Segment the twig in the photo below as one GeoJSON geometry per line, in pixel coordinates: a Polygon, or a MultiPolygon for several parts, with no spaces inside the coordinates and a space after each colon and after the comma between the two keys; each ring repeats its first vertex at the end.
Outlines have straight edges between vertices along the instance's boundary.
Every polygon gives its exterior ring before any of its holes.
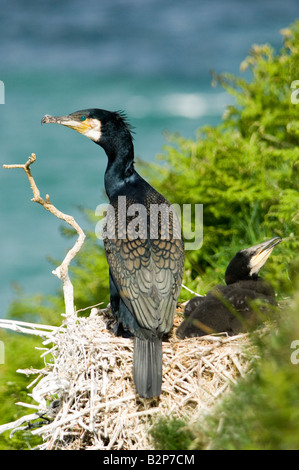
{"type": "Polygon", "coordinates": [[[21,333],[50,338],[51,339],[54,331],[55,331],[59,328],[55,327],[49,327],[46,329],[52,329],[52,331],[43,331],[42,328],[46,326],[37,324],[32,327],[27,328],[26,325],[30,325],[29,323],[25,322],[17,321],[6,319],[0,319],[0,328],[7,329],[21,333]],[[36,329],[40,327],[42,329],[36,329]]]}
{"type": "Polygon", "coordinates": [[[30,404],[22,402],[16,402],[15,405],[20,406],[26,407],[27,408],[39,410],[41,408],[38,405],[30,404]]]}
{"type": "Polygon", "coordinates": [[[82,312],[87,310],[91,310],[92,309],[103,304],[105,302],[100,302],[94,305],[83,308],[80,309],[76,311],[77,313],[82,312]]]}
{"type": "Polygon", "coordinates": [[[40,204],[47,210],[60,219],[63,220],[76,230],[78,234],[78,238],[75,244],[68,252],[60,266],[57,267],[52,273],[62,281],[66,313],[66,318],[74,317],[75,313],[73,287],[69,277],[68,270],[69,264],[79,251],[84,243],[85,235],[83,231],[72,216],[65,214],[56,208],[50,201],[49,195],[47,193],[45,200],[40,196],[40,192],[31,173],[30,166],[36,161],[36,156],[33,152],[25,164],[2,165],[4,169],[11,169],[20,168],[24,170],[28,178],[33,194],[32,201],[40,204]]]}
{"type": "MultiPolygon", "coordinates": [[[[38,328],[41,329],[50,330],[54,331],[61,327],[59,327],[51,325],[39,324],[30,322],[26,322],[19,320],[0,319],[0,326],[1,328],[1,324],[5,324],[8,323],[22,326],[26,327],[30,327],[34,329],[38,328]]],[[[6,325],[5,328],[7,327],[6,325]]]]}
{"type": "Polygon", "coordinates": [[[237,382],[230,376],[230,375],[225,372],[225,370],[221,371],[216,368],[210,361],[203,356],[202,357],[202,361],[206,363],[218,376],[226,381],[227,379],[232,382],[235,383],[237,382]]]}
{"type": "Polygon", "coordinates": [[[187,290],[191,293],[199,297],[204,297],[204,296],[197,293],[193,291],[187,287],[183,284],[182,283],[182,287],[187,290]]]}
{"type": "MultiPolygon", "coordinates": [[[[33,431],[32,430],[32,434],[42,434],[47,431],[47,432],[51,431],[57,427],[70,422],[76,420],[81,417],[90,413],[90,408],[86,408],[76,412],[58,421],[45,426],[43,428],[33,431]]],[[[125,397],[109,401],[109,402],[100,404],[94,408],[94,412],[98,412],[101,409],[108,407],[113,407],[117,406],[123,402],[126,402],[131,400],[135,400],[136,396],[132,394],[125,397]]]]}
{"type": "Polygon", "coordinates": [[[38,419],[41,417],[40,413],[35,413],[33,414],[27,415],[22,417],[17,420],[0,426],[0,434],[8,430],[14,429],[18,427],[24,423],[25,422],[29,423],[30,422],[33,420],[38,419]]]}

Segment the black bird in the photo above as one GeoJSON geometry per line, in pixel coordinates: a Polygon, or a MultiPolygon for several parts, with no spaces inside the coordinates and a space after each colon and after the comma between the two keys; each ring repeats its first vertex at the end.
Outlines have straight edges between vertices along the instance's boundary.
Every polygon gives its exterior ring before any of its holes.
{"type": "Polygon", "coordinates": [[[181,286],[184,264],[184,249],[179,222],[168,201],[145,181],[134,169],[134,150],[131,129],[122,113],[96,109],[88,109],[75,112],[66,116],[55,117],[47,115],[42,118],[42,123],[57,123],[71,128],[81,133],[102,147],[107,154],[108,162],[104,179],[106,192],[110,202],[107,212],[104,242],[106,255],[109,266],[110,296],[111,309],[123,333],[129,332],[134,335],[134,361],[133,371],[135,386],[140,397],[150,398],[160,395],[162,380],[162,336],[171,330],[177,300],[181,286]],[[154,214],[158,210],[157,219],[152,218],[152,209],[154,214]],[[134,218],[137,212],[139,217],[134,218]]]}
{"type": "Polygon", "coordinates": [[[230,335],[236,334],[250,326],[258,324],[259,320],[252,302],[257,299],[268,304],[276,305],[274,290],[272,286],[258,275],[260,270],[265,263],[275,246],[282,241],[278,236],[265,242],[240,251],[234,256],[227,267],[225,274],[225,281],[227,285],[220,285],[216,286],[203,297],[194,297],[187,303],[184,313],[185,319],[177,330],[176,335],[180,338],[202,336],[208,334],[219,332],[226,332],[230,335]]]}

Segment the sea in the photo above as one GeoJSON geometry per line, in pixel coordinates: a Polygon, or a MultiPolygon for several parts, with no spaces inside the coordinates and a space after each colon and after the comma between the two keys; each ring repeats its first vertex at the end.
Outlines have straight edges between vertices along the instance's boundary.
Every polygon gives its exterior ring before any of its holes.
{"type": "Polygon", "coordinates": [[[16,296],[16,285],[27,295],[39,293],[52,294],[61,289],[60,281],[51,274],[53,267],[47,257],[62,260],[73,241],[63,237],[60,230],[63,223],[31,200],[32,194],[27,178],[22,169],[3,169],[2,164],[23,164],[33,152],[37,157],[32,172],[42,196],[48,194],[54,205],[62,211],[73,216],[84,228],[91,229],[80,208],[96,209],[97,205],[107,201],[104,190],[104,174],[107,161],[105,153],[101,148],[69,129],[58,126],[40,126],[43,114],[64,115],[77,110],[93,107],[124,111],[134,128],[135,159],[149,163],[165,152],[169,134],[178,133],[187,138],[195,139],[199,128],[205,125],[218,125],[227,105],[233,102],[222,88],[212,86],[212,70],[218,73],[227,72],[242,76],[240,66],[253,44],[270,43],[277,52],[282,46],[281,29],[289,26],[299,15],[299,0],[140,0],[0,0],[0,222],[0,317],[5,317],[11,302],[16,296]]]}

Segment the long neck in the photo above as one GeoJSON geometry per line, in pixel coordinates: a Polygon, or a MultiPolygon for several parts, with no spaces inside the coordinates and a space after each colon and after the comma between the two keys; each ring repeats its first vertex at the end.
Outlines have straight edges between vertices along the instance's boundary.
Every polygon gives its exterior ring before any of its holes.
{"type": "Polygon", "coordinates": [[[105,188],[108,198],[110,199],[120,191],[124,185],[128,183],[138,175],[134,169],[134,150],[132,141],[128,140],[124,146],[116,146],[107,148],[103,147],[108,157],[108,164],[106,169],[104,181],[105,183],[105,188]]]}

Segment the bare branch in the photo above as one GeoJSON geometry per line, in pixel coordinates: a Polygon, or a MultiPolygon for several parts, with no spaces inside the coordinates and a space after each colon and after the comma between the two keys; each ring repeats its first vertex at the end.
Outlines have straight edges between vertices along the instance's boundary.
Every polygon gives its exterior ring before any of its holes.
{"type": "Polygon", "coordinates": [[[16,421],[1,425],[0,428],[0,434],[8,430],[11,430],[19,428],[23,423],[27,423],[27,425],[33,420],[39,419],[41,417],[40,414],[41,413],[33,413],[35,414],[30,414],[22,417],[17,420],[16,421]]]}
{"type": "Polygon", "coordinates": [[[30,167],[36,160],[36,155],[33,152],[25,164],[2,165],[4,169],[11,169],[20,168],[24,170],[28,178],[33,194],[32,201],[40,204],[47,210],[60,219],[64,221],[74,228],[78,234],[78,238],[75,244],[68,252],[60,266],[57,267],[52,273],[62,281],[63,287],[64,297],[66,312],[66,317],[68,318],[75,315],[73,287],[69,277],[68,270],[69,264],[79,251],[84,243],[85,235],[83,231],[72,216],[65,214],[56,208],[50,201],[49,195],[47,193],[45,200],[40,196],[40,192],[31,173],[30,167]]]}
{"type": "Polygon", "coordinates": [[[182,283],[182,287],[187,290],[191,293],[195,295],[196,296],[200,297],[204,297],[204,296],[195,292],[183,284],[182,283]]]}

